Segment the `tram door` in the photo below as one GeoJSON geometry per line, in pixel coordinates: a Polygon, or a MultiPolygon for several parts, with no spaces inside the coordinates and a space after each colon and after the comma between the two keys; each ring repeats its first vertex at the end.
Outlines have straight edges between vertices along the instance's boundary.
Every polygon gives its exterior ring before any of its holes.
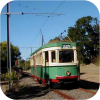
{"type": "Polygon", "coordinates": [[[49,73],[48,69],[49,70],[47,66],[49,66],[49,54],[47,50],[45,53],[45,76],[44,74],[46,81],[46,83],[49,78],[48,71],[49,73]]]}
{"type": "Polygon", "coordinates": [[[80,56],[80,52],[81,51],[77,50],[77,54],[78,64],[78,81],[80,81],[80,59],[79,54],[80,56]]]}
{"type": "Polygon", "coordinates": [[[49,54],[47,50],[45,53],[45,66],[48,66],[49,64],[49,54]]]}

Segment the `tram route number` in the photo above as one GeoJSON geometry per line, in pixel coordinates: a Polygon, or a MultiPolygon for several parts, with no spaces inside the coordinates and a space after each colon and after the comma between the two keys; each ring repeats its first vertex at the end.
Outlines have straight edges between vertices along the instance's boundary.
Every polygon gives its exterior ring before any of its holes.
{"type": "Polygon", "coordinates": [[[70,45],[68,44],[63,44],[63,48],[66,49],[66,48],[70,48],[70,45]]]}

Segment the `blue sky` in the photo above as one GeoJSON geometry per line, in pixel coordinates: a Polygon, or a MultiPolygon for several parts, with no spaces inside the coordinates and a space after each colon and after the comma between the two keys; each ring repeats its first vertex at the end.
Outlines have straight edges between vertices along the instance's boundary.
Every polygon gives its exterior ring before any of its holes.
{"type": "MultiPolygon", "coordinates": [[[[80,18],[83,17],[88,16],[97,17],[99,21],[99,12],[97,8],[93,3],[86,1],[65,1],[62,3],[63,0],[61,1],[14,1],[10,3],[10,12],[26,12],[31,13],[29,12],[38,13],[53,13],[51,12],[58,13],[62,13],[66,15],[54,16],[53,14],[52,17],[46,17],[50,15],[43,15],[43,14],[40,16],[30,14],[24,15],[10,15],[10,41],[11,41],[13,45],[18,46],[21,52],[21,55],[23,59],[25,59],[29,57],[31,53],[31,48],[21,48],[24,47],[40,47],[41,45],[41,35],[40,28],[42,31],[43,36],[44,34],[44,42],[47,43],[48,43],[50,39],[52,39],[57,36],[59,36],[59,34],[65,30],[67,31],[68,29],[68,27],[74,26],[76,21],[80,18]],[[45,24],[43,27],[44,22],[45,24]],[[59,5],[59,9],[58,7],[59,5]],[[47,19],[48,18],[48,21],[47,19]],[[45,22],[46,20],[46,23],[45,22]]],[[[7,30],[6,19],[6,15],[1,15],[1,42],[7,40],[7,30]]],[[[5,5],[2,10],[2,12],[6,12],[6,5],[5,5]]],[[[33,48],[32,51],[36,50],[36,48],[33,48]]],[[[66,35],[67,33],[67,32],[63,34],[66,35]]]]}

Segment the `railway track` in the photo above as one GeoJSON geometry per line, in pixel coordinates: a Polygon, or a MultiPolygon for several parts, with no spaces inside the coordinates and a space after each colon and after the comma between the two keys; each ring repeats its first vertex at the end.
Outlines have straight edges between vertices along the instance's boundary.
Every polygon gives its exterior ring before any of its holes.
{"type": "MultiPolygon", "coordinates": [[[[79,98],[77,96],[77,98],[72,95],[74,93],[70,92],[72,93],[67,93],[70,91],[64,90],[60,90],[54,89],[53,91],[57,93],[65,99],[70,99],[75,100],[79,98]]],[[[81,95],[84,91],[85,93],[85,95],[90,94],[92,95],[86,99],[88,99],[92,97],[96,94],[96,92],[88,90],[81,88],[77,88],[79,89],[75,89],[74,92],[76,91],[80,91],[80,93],[81,95]]],[[[76,94],[80,94],[76,92],[75,94],[78,95],[76,94]]],[[[84,95],[84,94],[83,93],[83,95],[84,95]]],[[[84,97],[85,99],[85,96],[84,97]]],[[[81,99],[81,98],[80,97],[80,99],[81,99]]]]}
{"type": "Polygon", "coordinates": [[[72,99],[70,100],[75,100],[75,99],[68,95],[63,93],[56,89],[53,90],[53,91],[65,99],[69,100],[72,99]]]}
{"type": "MultiPolygon", "coordinates": [[[[68,99],[76,100],[70,96],[67,95],[63,93],[56,89],[53,89],[54,92],[56,93],[65,99],[66,99],[70,100],[68,99]]],[[[44,84],[41,85],[44,87],[46,87],[46,85],[44,84]]],[[[40,83],[36,80],[33,80],[38,83],[40,83]]],[[[29,78],[33,79],[35,78],[31,77],[29,78]]],[[[51,91],[52,89],[49,88],[51,91]]]]}
{"type": "MultiPolygon", "coordinates": [[[[50,90],[59,95],[63,98],[68,100],[73,99],[71,100],[76,100],[78,98],[73,98],[75,97],[68,95],[70,94],[64,93],[69,91],[65,90],[61,90],[57,89],[50,89],[49,87],[50,90]],[[62,93],[62,91],[63,91],[63,92],[62,93]]],[[[92,91],[82,88],[78,88],[78,89],[80,92],[83,91],[87,93],[85,94],[90,93],[91,95],[95,95],[97,93],[93,91],[92,91]]],[[[44,84],[41,85],[44,87],[46,87],[46,85],[44,84]]],[[[38,83],[40,83],[36,80],[33,80],[38,83]]],[[[29,77],[33,79],[35,78],[31,77],[29,77]]],[[[75,90],[74,89],[74,91],[75,91],[75,90]]]]}
{"type": "Polygon", "coordinates": [[[95,95],[96,93],[96,92],[88,90],[81,88],[78,89],[86,92],[91,93],[95,95]]]}

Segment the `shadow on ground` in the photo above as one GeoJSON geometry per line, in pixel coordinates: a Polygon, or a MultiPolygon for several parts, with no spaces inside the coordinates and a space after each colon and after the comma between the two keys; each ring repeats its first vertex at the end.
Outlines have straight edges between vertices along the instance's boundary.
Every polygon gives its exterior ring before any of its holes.
{"type": "Polygon", "coordinates": [[[80,80],[80,87],[86,89],[94,89],[98,90],[99,88],[100,83],[99,85],[99,83],[92,82],[85,80],[80,80]]]}
{"type": "Polygon", "coordinates": [[[80,73],[80,75],[86,74],[84,73],[80,73]]]}
{"type": "Polygon", "coordinates": [[[69,90],[76,89],[80,87],[81,88],[92,90],[98,90],[99,88],[100,83],[99,85],[99,83],[92,82],[84,80],[80,80],[80,82],[78,83],[68,83],[67,85],[67,83],[60,86],[58,89],[69,90]]]}
{"type": "Polygon", "coordinates": [[[49,91],[47,88],[38,86],[29,86],[21,88],[20,87],[19,91],[8,91],[6,94],[6,96],[12,99],[31,99],[37,97],[43,96],[47,94],[49,91]]]}
{"type": "MultiPolygon", "coordinates": [[[[9,98],[14,99],[33,99],[31,98],[35,99],[33,98],[38,97],[44,96],[49,92],[51,91],[47,88],[49,87],[34,86],[27,85],[29,86],[20,87],[19,91],[7,91],[6,94],[9,98]]],[[[69,90],[78,89],[79,87],[82,88],[92,90],[90,89],[98,90],[99,88],[99,83],[92,82],[84,80],[79,80],[81,81],[77,84],[78,83],[61,84],[60,87],[55,88],[60,90],[64,89],[62,90],[69,90]]],[[[30,74],[24,73],[23,72],[22,78],[30,77],[30,74]]],[[[83,72],[82,74],[84,74],[83,72]]]]}
{"type": "MultiPolygon", "coordinates": [[[[49,92],[51,91],[46,87],[38,86],[25,85],[27,86],[21,86],[18,91],[15,91],[14,89],[6,92],[6,96],[12,99],[34,99],[36,97],[40,97],[45,95],[49,92]]],[[[19,79],[21,80],[22,79],[29,78],[30,76],[31,75],[25,72],[21,75],[23,76],[19,79]]],[[[35,84],[35,83],[34,82],[34,84],[35,84]]]]}
{"type": "Polygon", "coordinates": [[[32,75],[26,72],[23,72],[22,74],[22,78],[29,77],[32,75]]]}

